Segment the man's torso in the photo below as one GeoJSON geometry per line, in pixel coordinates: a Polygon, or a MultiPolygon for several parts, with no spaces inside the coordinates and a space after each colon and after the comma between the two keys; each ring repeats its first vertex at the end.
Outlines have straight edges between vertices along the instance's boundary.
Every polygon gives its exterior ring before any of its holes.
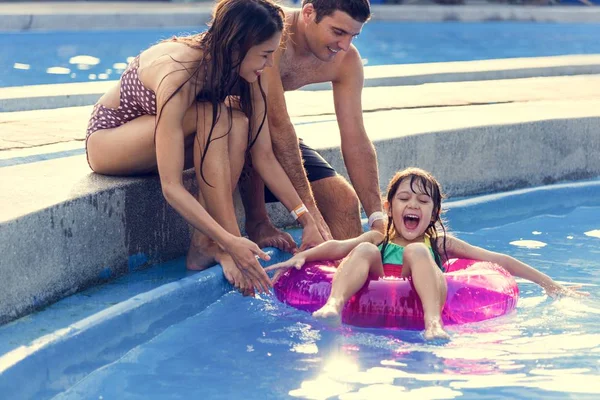
{"type": "MultiPolygon", "coordinates": [[[[321,61],[311,54],[307,56],[298,56],[294,49],[293,38],[293,34],[287,34],[285,37],[285,42],[281,49],[281,56],[279,64],[280,75],[284,91],[293,91],[309,84],[325,82],[331,82],[336,79],[337,73],[346,54],[341,52],[330,62],[321,61]]],[[[295,24],[298,11],[287,12],[286,21],[290,24],[295,24]]]]}

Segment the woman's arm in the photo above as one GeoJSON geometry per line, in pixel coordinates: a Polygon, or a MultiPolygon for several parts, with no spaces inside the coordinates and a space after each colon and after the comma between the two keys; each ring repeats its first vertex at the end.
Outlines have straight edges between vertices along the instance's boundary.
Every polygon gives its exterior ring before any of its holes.
{"type": "Polygon", "coordinates": [[[300,252],[295,255],[287,261],[281,262],[269,267],[265,268],[265,271],[270,271],[278,269],[294,267],[298,269],[302,267],[306,262],[322,260],[338,260],[345,257],[355,248],[360,244],[365,242],[377,245],[383,241],[384,237],[379,231],[373,230],[365,233],[355,238],[344,240],[330,240],[308,250],[300,252]]]}
{"type": "MultiPolygon", "coordinates": [[[[185,150],[183,126],[183,120],[186,112],[195,100],[195,94],[191,89],[191,84],[187,83],[176,93],[171,97],[176,90],[188,78],[187,71],[182,71],[180,67],[175,66],[173,71],[166,74],[160,89],[157,93],[157,123],[155,142],[158,168],[163,194],[168,203],[188,222],[195,228],[202,232],[212,239],[226,252],[230,254],[238,267],[251,278],[254,286],[259,289],[258,284],[266,291],[270,285],[270,281],[257,261],[256,256],[268,261],[269,256],[265,253],[254,243],[244,238],[233,235],[217,223],[195,198],[184,187],[182,177],[185,150]]],[[[234,214],[230,218],[236,218],[234,214]]]]}
{"type": "Polygon", "coordinates": [[[221,245],[225,243],[230,235],[216,222],[183,185],[182,174],[184,167],[184,158],[185,150],[183,126],[183,119],[187,110],[192,104],[194,97],[189,84],[185,84],[175,95],[171,96],[175,91],[185,80],[186,71],[173,70],[167,74],[157,92],[157,122],[155,140],[157,163],[163,195],[169,204],[194,227],[207,235],[221,245]]]}
{"type": "Polygon", "coordinates": [[[451,236],[446,236],[446,247],[449,258],[464,258],[492,262],[498,264],[508,271],[511,275],[525,279],[535,283],[539,285],[545,289],[548,295],[554,296],[563,294],[576,296],[586,294],[583,292],[578,292],[569,288],[564,287],[556,282],[547,275],[524,263],[512,257],[505,254],[494,252],[475,246],[471,245],[466,242],[451,236]]]}

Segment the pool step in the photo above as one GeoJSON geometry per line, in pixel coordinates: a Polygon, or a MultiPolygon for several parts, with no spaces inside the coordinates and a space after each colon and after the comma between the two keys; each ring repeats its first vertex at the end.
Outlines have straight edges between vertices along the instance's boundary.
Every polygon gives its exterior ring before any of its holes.
{"type": "MultiPolygon", "coordinates": [[[[185,272],[184,258],[140,271],[105,285],[85,291],[65,299],[39,312],[0,328],[0,391],[4,398],[49,398],[67,389],[93,371],[117,360],[133,348],[152,339],[170,326],[200,312],[233,288],[224,278],[220,265],[198,273],[185,272]]],[[[275,249],[266,249],[272,258],[271,263],[278,262],[289,256],[275,249]]],[[[292,232],[293,236],[299,238],[300,232],[292,232]]]]}

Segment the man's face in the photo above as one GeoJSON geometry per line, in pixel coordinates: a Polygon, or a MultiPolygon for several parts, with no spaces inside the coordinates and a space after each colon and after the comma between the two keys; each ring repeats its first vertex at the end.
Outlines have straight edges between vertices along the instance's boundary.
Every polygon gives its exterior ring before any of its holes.
{"type": "Polygon", "coordinates": [[[332,61],[339,51],[348,51],[352,41],[361,31],[364,24],[355,20],[351,16],[344,12],[337,10],[331,15],[323,17],[318,24],[316,21],[316,13],[312,6],[307,10],[306,5],[302,12],[307,24],[306,34],[307,44],[311,52],[319,59],[323,61],[332,61]]]}

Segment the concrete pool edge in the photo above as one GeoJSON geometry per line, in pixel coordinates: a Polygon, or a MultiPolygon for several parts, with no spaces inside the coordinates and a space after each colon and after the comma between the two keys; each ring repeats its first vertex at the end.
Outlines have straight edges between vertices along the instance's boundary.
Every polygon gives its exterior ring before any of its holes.
{"type": "MultiPolygon", "coordinates": [[[[130,3],[69,4],[53,3],[47,4],[20,2],[16,4],[5,4],[0,6],[0,32],[21,32],[47,30],[74,30],[167,27],[184,27],[204,25],[210,16],[212,4],[203,3],[166,5],[153,2],[130,3]]],[[[600,22],[600,10],[596,7],[581,7],[565,6],[539,7],[533,6],[482,4],[453,6],[455,5],[372,5],[373,20],[412,21],[426,21],[430,22],[453,21],[475,22],[480,21],[506,21],[588,23],[600,22]]],[[[286,1],[287,6],[292,2],[286,1]]]]}
{"type": "MultiPolygon", "coordinates": [[[[600,54],[592,55],[576,55],[467,61],[377,66],[365,66],[365,87],[422,85],[429,83],[458,82],[564,76],[600,74],[600,54]]],[[[92,105],[111,87],[115,84],[114,80],[100,82],[73,83],[0,88],[0,112],[8,112],[51,109],[92,105]]],[[[300,90],[317,91],[332,89],[329,83],[321,83],[306,86],[300,90]]]]}
{"type": "MultiPolygon", "coordinates": [[[[164,201],[157,178],[109,178],[91,174],[85,165],[85,156],[76,156],[2,168],[0,175],[7,185],[19,189],[5,195],[6,203],[12,206],[4,212],[0,226],[0,239],[9,249],[0,260],[0,278],[4,288],[0,293],[0,321],[7,322],[90,285],[124,274],[150,263],[165,261],[185,254],[189,241],[189,227],[164,201]]],[[[600,116],[581,118],[549,119],[501,125],[495,124],[459,128],[433,129],[429,132],[377,139],[373,137],[380,161],[380,180],[383,187],[396,170],[405,166],[415,165],[431,170],[443,184],[446,192],[454,196],[500,191],[570,180],[588,179],[600,176],[600,144],[597,139],[596,127],[600,125],[600,116]]],[[[368,131],[377,132],[377,125],[388,127],[410,114],[400,112],[382,112],[366,119],[368,131]]],[[[341,174],[346,173],[338,146],[322,148],[322,154],[341,174]]],[[[274,224],[284,227],[293,223],[282,205],[269,205],[274,224]]],[[[327,131],[325,123],[302,126],[299,130],[327,131]]],[[[236,210],[239,222],[243,228],[243,207],[236,197],[236,210]]],[[[185,180],[188,187],[193,188],[193,175],[188,173],[185,180]]],[[[494,106],[489,110],[499,110],[501,106],[494,106]]]]}

